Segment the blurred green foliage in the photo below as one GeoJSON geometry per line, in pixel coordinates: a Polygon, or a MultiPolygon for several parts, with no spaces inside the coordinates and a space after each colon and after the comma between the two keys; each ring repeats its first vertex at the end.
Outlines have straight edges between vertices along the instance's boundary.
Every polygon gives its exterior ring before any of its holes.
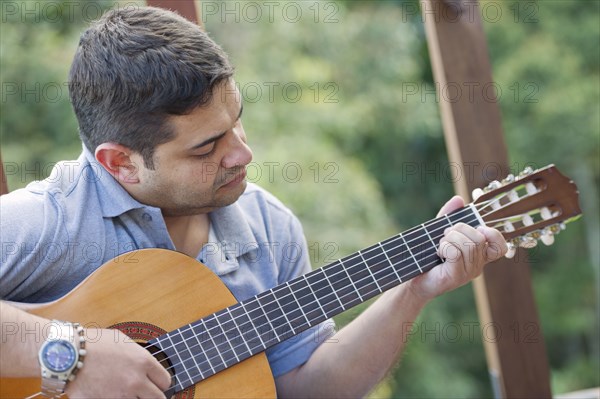
{"type": "MultiPolygon", "coordinates": [[[[202,2],[200,7],[205,27],[230,55],[237,69],[236,80],[245,99],[244,125],[255,155],[247,177],[275,193],[296,212],[304,224],[314,265],[320,266],[431,217],[453,192],[422,20],[417,1],[409,1],[273,2],[269,7],[259,2],[202,2]]],[[[600,114],[599,1],[495,1],[483,0],[480,8],[489,46],[513,171],[517,172],[525,165],[542,166],[552,162],[578,182],[585,217],[559,236],[555,246],[530,250],[534,288],[551,366],[555,394],[600,385],[598,307],[600,227],[598,217],[600,114]]],[[[8,2],[21,8],[16,12],[2,4],[0,71],[1,75],[0,130],[3,158],[10,188],[17,189],[33,179],[43,178],[57,160],[75,158],[80,150],[75,118],[71,111],[66,88],[67,70],[81,30],[105,8],[131,6],[134,2],[74,2],[8,2]]],[[[492,397],[482,345],[488,331],[478,321],[471,289],[465,286],[434,301],[415,323],[403,360],[370,396],[375,397],[492,397]]],[[[517,326],[503,333],[523,340],[533,326],[517,326]]],[[[365,304],[338,317],[341,327],[364,309],[365,304]]]]}

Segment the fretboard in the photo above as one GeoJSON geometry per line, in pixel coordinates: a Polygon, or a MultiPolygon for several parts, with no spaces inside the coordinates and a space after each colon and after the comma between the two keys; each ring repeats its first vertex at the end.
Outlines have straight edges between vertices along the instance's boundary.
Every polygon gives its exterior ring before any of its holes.
{"type": "Polygon", "coordinates": [[[166,334],[150,342],[161,349],[168,356],[174,371],[174,392],[180,391],[310,328],[389,289],[425,272],[442,263],[437,254],[437,248],[446,228],[461,222],[475,227],[481,224],[477,211],[471,204],[451,214],[435,219],[378,243],[218,312],[166,334]]]}

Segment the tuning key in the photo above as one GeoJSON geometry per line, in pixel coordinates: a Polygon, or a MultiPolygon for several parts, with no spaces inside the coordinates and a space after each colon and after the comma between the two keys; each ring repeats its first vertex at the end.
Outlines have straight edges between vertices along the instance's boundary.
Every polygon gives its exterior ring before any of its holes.
{"type": "Polygon", "coordinates": [[[526,214],[522,216],[522,222],[524,226],[530,226],[534,224],[533,218],[530,215],[526,214]]]}
{"type": "Polygon", "coordinates": [[[543,242],[542,243],[548,246],[553,244],[554,242],[554,236],[550,228],[544,228],[541,234],[541,238],[539,239],[543,242]]]}
{"type": "Polygon", "coordinates": [[[486,193],[502,187],[502,183],[496,180],[495,180],[491,182],[483,189],[483,192],[486,193]]]}
{"type": "Polygon", "coordinates": [[[524,177],[533,173],[533,169],[529,166],[528,166],[519,174],[519,178],[524,177]]]}
{"type": "Polygon", "coordinates": [[[521,237],[519,245],[523,248],[532,248],[536,246],[537,244],[537,239],[530,235],[528,235],[526,236],[521,237]]]}
{"type": "Polygon", "coordinates": [[[502,184],[506,184],[511,183],[515,181],[515,176],[513,174],[509,174],[502,180],[502,184]]]}
{"type": "Polygon", "coordinates": [[[513,258],[516,252],[516,247],[513,243],[509,241],[507,244],[508,250],[505,255],[506,258],[511,259],[513,258]]]}
{"type": "Polygon", "coordinates": [[[477,188],[472,191],[472,195],[473,201],[476,201],[480,196],[484,194],[484,190],[480,189],[482,188],[477,188]]]}
{"type": "Polygon", "coordinates": [[[551,219],[553,217],[552,213],[549,209],[548,207],[542,207],[540,211],[540,216],[541,214],[542,219],[547,220],[551,219]]]}

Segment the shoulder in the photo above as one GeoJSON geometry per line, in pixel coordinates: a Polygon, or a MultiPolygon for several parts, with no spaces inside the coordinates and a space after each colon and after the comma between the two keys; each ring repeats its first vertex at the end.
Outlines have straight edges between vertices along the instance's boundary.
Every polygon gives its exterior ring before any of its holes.
{"type": "Polygon", "coordinates": [[[44,180],[30,183],[25,188],[16,190],[0,197],[0,211],[2,216],[0,220],[4,234],[16,227],[22,232],[28,231],[34,234],[40,235],[42,226],[52,225],[58,228],[60,216],[64,207],[63,203],[77,185],[85,169],[84,160],[80,159],[72,161],[61,161],[54,166],[49,177],[44,180]]]}
{"type": "Polygon", "coordinates": [[[290,217],[295,217],[291,210],[272,194],[263,188],[253,183],[248,183],[247,188],[238,201],[242,208],[259,208],[264,212],[286,215],[290,217]]]}
{"type": "Polygon", "coordinates": [[[266,229],[268,235],[287,233],[293,235],[302,233],[300,223],[297,217],[290,209],[271,193],[255,184],[248,183],[247,189],[237,202],[249,223],[254,227],[258,225],[266,229]]]}

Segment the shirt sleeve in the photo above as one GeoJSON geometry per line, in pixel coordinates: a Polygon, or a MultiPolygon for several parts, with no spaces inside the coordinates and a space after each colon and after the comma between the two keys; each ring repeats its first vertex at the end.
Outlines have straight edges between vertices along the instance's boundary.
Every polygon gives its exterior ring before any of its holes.
{"type": "Polygon", "coordinates": [[[0,280],[0,298],[6,300],[34,302],[38,293],[61,276],[64,272],[68,238],[59,207],[49,193],[38,192],[27,189],[21,189],[5,195],[0,198],[0,241],[1,249],[0,280]]]}
{"type": "MultiPolygon", "coordinates": [[[[331,318],[294,336],[271,348],[266,352],[274,377],[283,375],[304,364],[321,344],[331,342],[335,329],[335,323],[331,318]]],[[[282,264],[279,284],[283,283],[311,271],[311,266],[307,243],[300,223],[296,217],[292,215],[289,226],[288,249],[281,259],[282,264]]]]}

